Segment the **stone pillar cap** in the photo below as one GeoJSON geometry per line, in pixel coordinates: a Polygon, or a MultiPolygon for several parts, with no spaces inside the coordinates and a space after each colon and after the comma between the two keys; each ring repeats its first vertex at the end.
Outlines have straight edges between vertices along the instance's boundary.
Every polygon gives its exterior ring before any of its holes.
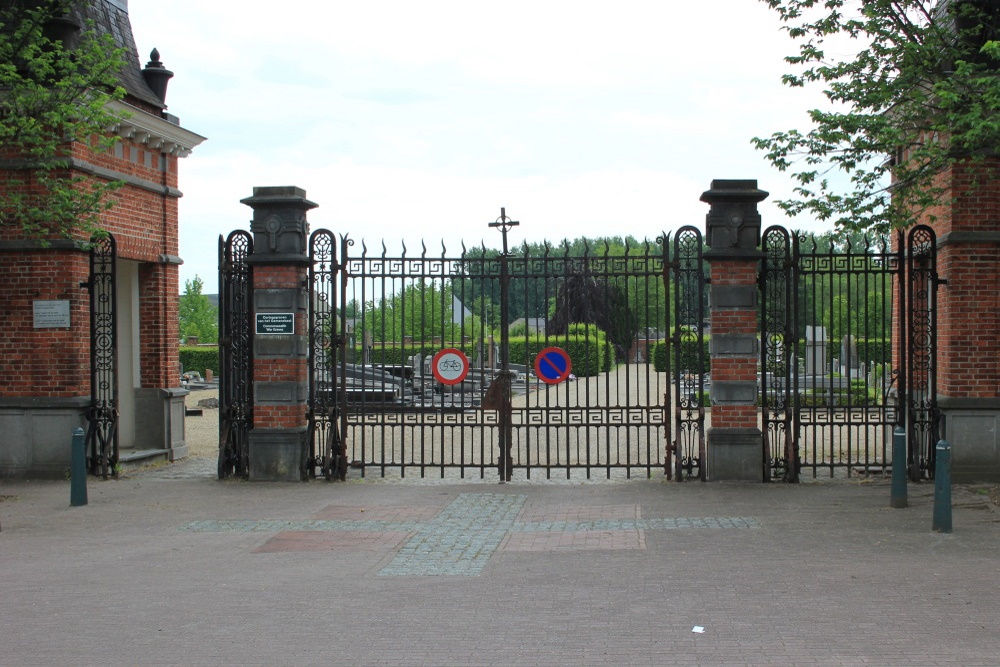
{"type": "Polygon", "coordinates": [[[700,200],[707,203],[729,201],[761,202],[769,196],[769,192],[757,188],[757,179],[714,179],[711,184],[711,189],[701,195],[700,200]]]}
{"type": "Polygon", "coordinates": [[[306,199],[306,191],[296,186],[264,186],[262,187],[253,187],[253,196],[240,200],[241,203],[251,207],[271,205],[293,205],[298,204],[307,209],[317,208],[317,204],[306,199]]]}

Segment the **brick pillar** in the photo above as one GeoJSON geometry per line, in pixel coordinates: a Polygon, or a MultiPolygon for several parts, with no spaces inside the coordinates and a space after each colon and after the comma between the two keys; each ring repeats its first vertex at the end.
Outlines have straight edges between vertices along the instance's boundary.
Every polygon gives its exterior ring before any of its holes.
{"type": "Polygon", "coordinates": [[[937,208],[929,212],[928,223],[937,234],[937,273],[946,283],[937,290],[937,397],[942,416],[941,436],[952,444],[952,478],[956,481],[1000,481],[1000,159],[991,159],[982,164],[953,166],[940,175],[938,183],[946,189],[937,208]]]}
{"type": "Polygon", "coordinates": [[[305,190],[292,186],[254,187],[253,196],[240,201],[253,209],[251,228],[254,239],[254,254],[246,260],[253,265],[253,427],[249,433],[249,476],[251,480],[270,481],[291,481],[308,479],[306,468],[309,454],[307,411],[308,385],[308,267],[307,242],[309,230],[305,212],[317,205],[305,199],[305,190]]]}
{"type": "Polygon", "coordinates": [[[759,263],[763,256],[759,248],[761,236],[761,219],[756,206],[769,194],[757,188],[756,180],[715,180],[700,199],[711,206],[706,223],[706,238],[709,249],[704,255],[711,268],[710,306],[711,310],[711,425],[707,433],[708,480],[764,481],[763,441],[758,422],[757,370],[759,365],[757,312],[759,299],[758,280],[759,263]]]}

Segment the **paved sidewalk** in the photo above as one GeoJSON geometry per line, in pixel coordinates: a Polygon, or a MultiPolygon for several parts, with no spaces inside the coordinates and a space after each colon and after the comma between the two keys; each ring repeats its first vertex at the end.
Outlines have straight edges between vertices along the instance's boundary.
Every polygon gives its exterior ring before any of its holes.
{"type": "Polygon", "coordinates": [[[1000,516],[975,489],[955,488],[954,534],[931,533],[933,485],[910,486],[910,508],[891,510],[887,482],[784,485],[702,484],[636,480],[624,482],[382,482],[275,484],[215,480],[194,462],[138,474],[118,481],[88,481],[89,505],[69,507],[69,482],[0,483],[0,665],[661,665],[665,664],[996,665],[1000,642],[1000,516]]]}

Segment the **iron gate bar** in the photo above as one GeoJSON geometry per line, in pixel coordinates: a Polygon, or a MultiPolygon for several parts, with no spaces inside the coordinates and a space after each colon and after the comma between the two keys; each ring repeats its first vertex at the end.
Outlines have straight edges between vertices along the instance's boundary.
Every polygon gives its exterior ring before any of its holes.
{"type": "Polygon", "coordinates": [[[245,479],[249,476],[249,431],[253,425],[252,306],[252,268],[246,261],[253,252],[253,238],[249,232],[236,230],[225,240],[219,236],[219,325],[220,376],[219,380],[220,440],[218,475],[220,479],[235,475],[245,479]]]}
{"type": "MultiPolygon", "coordinates": [[[[671,448],[674,462],[674,474],[678,482],[688,477],[705,480],[706,445],[704,432],[705,414],[705,383],[704,326],[706,318],[705,289],[706,279],[704,271],[702,234],[698,228],[686,226],[678,230],[673,239],[673,256],[669,264],[673,277],[674,314],[673,333],[668,333],[673,354],[667,354],[668,370],[673,388],[673,402],[675,414],[675,429],[671,448]],[[674,358],[672,375],[670,369],[670,356],[674,358]]],[[[665,461],[668,477],[670,476],[670,457],[665,461]]],[[[671,326],[668,317],[668,332],[671,326]]]]}
{"type": "Polygon", "coordinates": [[[90,273],[88,282],[83,284],[90,292],[90,335],[91,405],[87,416],[89,424],[87,438],[89,453],[89,467],[91,474],[99,474],[107,480],[109,474],[118,477],[119,435],[118,431],[119,409],[117,353],[118,348],[117,321],[116,241],[110,233],[91,239],[90,256],[90,273]]]}

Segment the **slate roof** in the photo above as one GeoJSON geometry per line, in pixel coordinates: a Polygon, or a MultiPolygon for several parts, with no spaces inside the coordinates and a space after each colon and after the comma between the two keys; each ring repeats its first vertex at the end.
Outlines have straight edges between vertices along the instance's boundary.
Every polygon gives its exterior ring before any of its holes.
{"type": "Polygon", "coordinates": [[[157,97],[147,85],[141,73],[142,67],[132,31],[127,9],[127,0],[85,0],[75,4],[72,15],[81,21],[92,20],[98,32],[112,35],[117,46],[126,48],[126,65],[120,73],[119,78],[128,95],[162,110],[166,108],[164,102],[157,97]]]}

